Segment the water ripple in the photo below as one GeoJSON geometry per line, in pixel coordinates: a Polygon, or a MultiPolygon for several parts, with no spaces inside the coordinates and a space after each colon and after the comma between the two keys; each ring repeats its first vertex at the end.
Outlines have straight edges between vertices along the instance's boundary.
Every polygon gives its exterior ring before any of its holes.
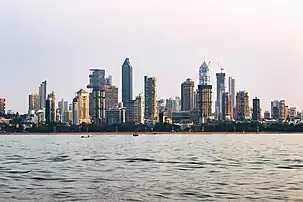
{"type": "Polygon", "coordinates": [[[82,142],[77,135],[66,136],[65,135],[53,136],[22,136],[3,136],[0,140],[1,149],[0,158],[0,190],[1,200],[8,201],[183,201],[300,201],[302,194],[303,156],[303,148],[300,144],[303,140],[303,136],[281,135],[236,135],[182,136],[176,135],[142,136],[138,140],[130,136],[95,136],[82,142]]]}

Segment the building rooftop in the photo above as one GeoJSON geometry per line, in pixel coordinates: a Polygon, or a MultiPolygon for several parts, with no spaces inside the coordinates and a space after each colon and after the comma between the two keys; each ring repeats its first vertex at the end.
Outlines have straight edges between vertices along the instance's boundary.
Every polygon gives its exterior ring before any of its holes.
{"type": "Polygon", "coordinates": [[[76,93],[81,94],[87,93],[88,92],[83,89],[81,89],[76,93]]]}

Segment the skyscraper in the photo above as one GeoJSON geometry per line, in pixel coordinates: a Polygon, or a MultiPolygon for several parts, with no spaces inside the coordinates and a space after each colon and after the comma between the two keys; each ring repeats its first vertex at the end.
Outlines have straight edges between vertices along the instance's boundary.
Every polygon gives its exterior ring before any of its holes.
{"type": "Polygon", "coordinates": [[[235,104],[236,104],[235,101],[236,94],[235,87],[235,78],[234,80],[231,76],[230,78],[229,76],[228,87],[229,85],[228,92],[230,96],[231,106],[231,119],[233,119],[235,104]]]}
{"type": "Polygon", "coordinates": [[[223,120],[230,120],[231,118],[231,97],[229,93],[228,92],[224,92],[223,94],[222,92],[222,116],[223,120]]]}
{"type": "Polygon", "coordinates": [[[4,98],[0,98],[0,115],[4,115],[6,112],[6,99],[4,98]]]}
{"type": "Polygon", "coordinates": [[[286,103],[285,105],[285,100],[280,100],[279,103],[279,119],[281,120],[285,120],[286,118],[285,117],[285,113],[286,113],[285,109],[286,103]]]}
{"type": "Polygon", "coordinates": [[[51,98],[51,120],[52,122],[56,122],[56,111],[57,113],[56,109],[57,111],[56,107],[57,109],[56,104],[56,95],[54,91],[53,91],[49,94],[49,98],[51,98]]]}
{"type": "Polygon", "coordinates": [[[279,118],[280,113],[279,106],[279,101],[277,100],[275,100],[271,102],[271,118],[275,120],[278,120],[279,118]]]}
{"type": "Polygon", "coordinates": [[[113,108],[117,108],[119,103],[118,102],[118,88],[116,86],[112,85],[106,85],[105,92],[105,110],[107,110],[113,108]]]}
{"type": "Polygon", "coordinates": [[[239,91],[236,96],[236,120],[240,121],[244,121],[247,117],[248,119],[250,115],[249,100],[248,92],[244,91],[239,91]]]}
{"type": "Polygon", "coordinates": [[[90,123],[89,112],[89,93],[87,92],[83,89],[82,89],[77,92],[76,96],[73,100],[73,116],[73,124],[78,125],[82,123],[90,123]]]}
{"type": "Polygon", "coordinates": [[[217,97],[215,105],[216,107],[216,117],[218,120],[222,120],[223,119],[222,112],[222,93],[226,92],[225,91],[225,78],[226,74],[222,72],[223,68],[222,70],[221,68],[221,73],[216,73],[217,83],[217,97]]]}
{"type": "Polygon", "coordinates": [[[89,115],[92,117],[94,121],[99,119],[100,114],[96,113],[100,111],[99,109],[95,109],[95,106],[98,105],[99,107],[100,103],[100,99],[99,99],[101,95],[105,98],[105,89],[107,84],[107,80],[105,76],[105,70],[103,69],[90,69],[89,79],[89,83],[87,86],[88,89],[92,89],[91,90],[89,94],[89,115]]]}
{"type": "Polygon", "coordinates": [[[140,93],[137,97],[136,95],[135,104],[135,105],[137,109],[136,112],[137,110],[137,117],[135,119],[135,123],[142,124],[144,124],[144,98],[142,93],[140,93]]]}
{"type": "Polygon", "coordinates": [[[155,77],[151,77],[145,76],[144,79],[144,94],[145,108],[144,119],[150,121],[157,121],[158,117],[157,106],[157,92],[156,79],[155,77]]]}
{"type": "Polygon", "coordinates": [[[41,83],[39,89],[39,93],[40,97],[39,101],[40,99],[40,106],[41,110],[43,108],[45,108],[45,104],[47,97],[47,81],[45,81],[41,83]]]}
{"type": "Polygon", "coordinates": [[[256,121],[260,121],[261,119],[261,110],[260,103],[260,99],[256,97],[256,98],[253,99],[253,108],[252,119],[256,121]]]}
{"type": "Polygon", "coordinates": [[[195,106],[194,95],[194,81],[189,78],[181,84],[181,110],[184,111],[189,111],[193,110],[194,106],[195,106]]]}
{"type": "Polygon", "coordinates": [[[129,58],[126,58],[123,64],[122,65],[122,102],[125,103],[131,101],[133,98],[133,69],[131,64],[130,63],[129,58]]]}
{"type": "Polygon", "coordinates": [[[105,124],[105,104],[106,94],[105,90],[94,90],[93,93],[92,97],[93,101],[93,106],[92,104],[94,111],[92,112],[93,122],[96,124],[105,124]]]}
{"type": "Polygon", "coordinates": [[[34,110],[35,112],[39,110],[40,108],[40,95],[37,93],[32,93],[34,94],[30,94],[29,97],[29,111],[34,110]]]}
{"type": "Polygon", "coordinates": [[[165,108],[167,109],[168,117],[171,118],[172,118],[172,113],[175,112],[179,112],[180,110],[180,97],[174,97],[176,98],[172,98],[166,99],[166,104],[165,108]]]}
{"type": "Polygon", "coordinates": [[[199,123],[203,123],[211,116],[212,112],[212,85],[208,84],[210,85],[198,85],[197,94],[197,107],[199,119],[199,123]]]}
{"type": "Polygon", "coordinates": [[[58,101],[58,109],[60,120],[62,123],[64,119],[64,115],[66,111],[67,113],[69,106],[68,101],[65,101],[64,99],[60,99],[62,100],[58,101]]]}
{"type": "Polygon", "coordinates": [[[56,98],[54,90],[51,94],[49,94],[47,99],[45,103],[45,118],[46,124],[48,124],[55,123],[56,121],[56,98]]]}
{"type": "Polygon", "coordinates": [[[207,66],[205,60],[200,67],[199,70],[199,84],[198,86],[196,100],[199,119],[199,123],[203,123],[211,116],[212,110],[212,86],[210,82],[209,69],[209,67],[210,61],[207,66]]]}
{"type": "Polygon", "coordinates": [[[199,70],[199,85],[209,85],[210,83],[209,68],[210,61],[207,65],[205,61],[204,61],[200,67],[199,70]]]}

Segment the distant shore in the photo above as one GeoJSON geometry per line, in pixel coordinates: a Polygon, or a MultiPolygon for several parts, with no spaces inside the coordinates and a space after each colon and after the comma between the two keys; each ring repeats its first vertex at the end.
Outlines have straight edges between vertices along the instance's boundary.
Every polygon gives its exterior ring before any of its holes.
{"type": "MultiPolygon", "coordinates": [[[[232,134],[230,135],[249,134],[298,134],[303,134],[302,132],[139,132],[136,134],[141,135],[227,135],[232,134]]],[[[75,132],[77,133],[71,132],[60,132],[56,133],[0,133],[0,135],[84,135],[82,134],[89,135],[132,135],[135,133],[133,132],[75,132]]]]}

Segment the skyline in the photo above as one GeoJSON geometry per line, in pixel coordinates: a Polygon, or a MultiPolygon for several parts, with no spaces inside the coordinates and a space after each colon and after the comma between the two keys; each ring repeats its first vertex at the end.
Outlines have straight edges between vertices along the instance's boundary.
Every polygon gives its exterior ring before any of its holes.
{"type": "MultiPolygon", "coordinates": [[[[27,111],[29,94],[38,92],[38,86],[43,80],[48,80],[48,93],[55,89],[58,100],[62,98],[71,101],[77,90],[87,86],[89,69],[93,68],[106,70],[106,75],[113,75],[113,82],[119,89],[119,100],[121,100],[121,65],[128,56],[133,67],[134,87],[134,97],[143,91],[144,75],[156,76],[158,85],[158,98],[181,96],[180,84],[188,78],[194,79],[196,88],[198,83],[198,70],[204,59],[213,62],[210,66],[211,83],[214,87],[216,82],[215,73],[220,72],[220,63],[228,77],[232,76],[236,81],[236,91],[245,90],[249,92],[251,107],[253,97],[260,97],[262,111],[270,109],[270,101],[285,99],[288,105],[303,109],[302,97],[291,89],[297,87],[303,72],[302,68],[303,39],[303,16],[300,12],[303,8],[303,2],[295,1],[290,5],[285,1],[259,1],[243,2],[236,0],[226,2],[217,0],[213,1],[178,1],[152,2],[131,0],[132,3],[120,1],[107,2],[103,1],[93,1],[89,3],[81,1],[73,1],[72,7],[69,0],[62,4],[58,1],[29,1],[25,2],[13,1],[0,1],[0,25],[4,31],[0,31],[0,66],[5,75],[0,81],[0,85],[5,87],[0,91],[0,97],[7,98],[7,109],[23,113],[27,111]]],[[[213,97],[216,93],[214,88],[213,97]]]]}

